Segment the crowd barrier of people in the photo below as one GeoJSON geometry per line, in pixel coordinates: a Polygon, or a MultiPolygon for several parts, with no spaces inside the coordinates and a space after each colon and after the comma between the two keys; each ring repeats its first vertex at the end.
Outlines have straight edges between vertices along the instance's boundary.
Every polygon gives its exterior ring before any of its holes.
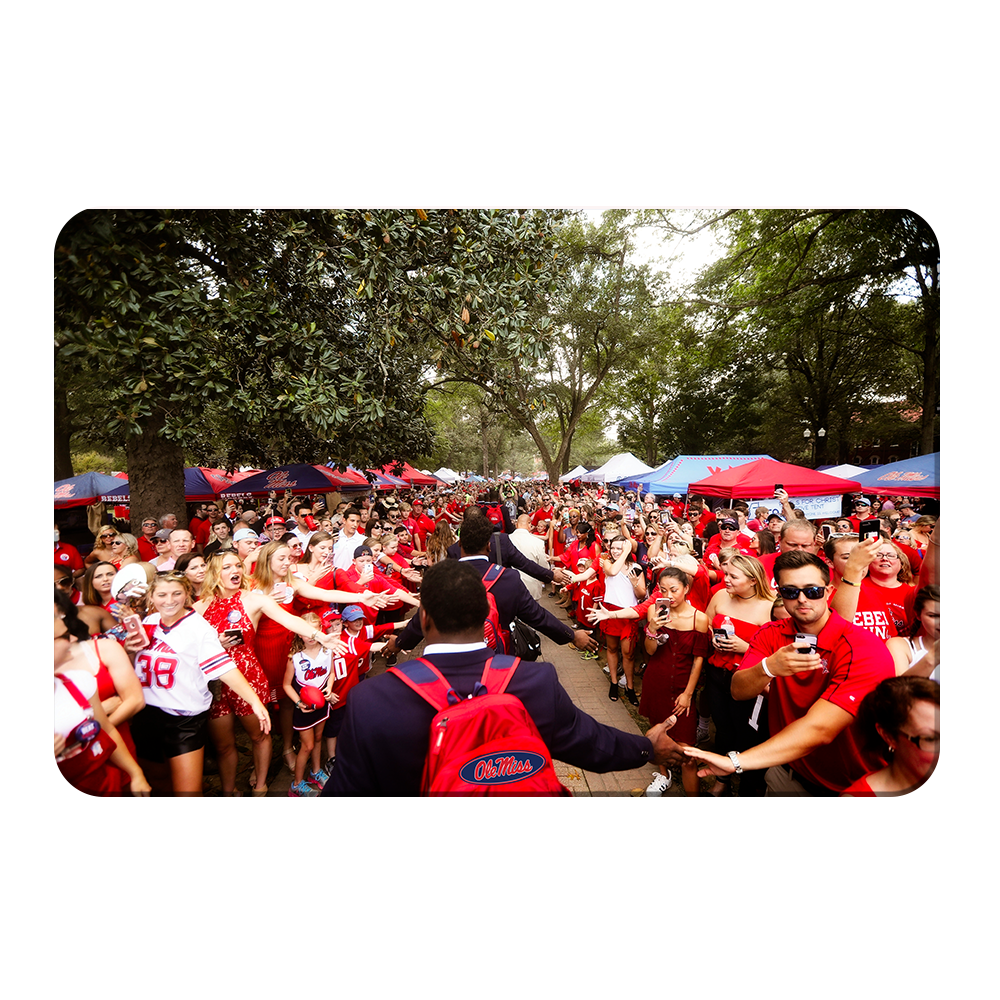
{"type": "Polygon", "coordinates": [[[55,756],[62,774],[79,790],[96,795],[202,795],[207,747],[215,760],[223,795],[266,795],[276,767],[292,772],[291,797],[427,792],[429,728],[437,718],[428,683],[457,700],[506,692],[523,704],[546,753],[597,772],[658,764],[646,795],[663,796],[678,775],[685,795],[891,796],[916,789],[932,772],[939,750],[939,524],[936,502],[845,496],[842,516],[810,521],[781,488],[767,507],[723,500],[715,508],[694,496],[657,497],[600,486],[487,484],[477,492],[468,486],[346,499],[271,495],[263,504],[214,501],[141,518],[138,537],[100,507],[94,509],[94,544],[69,545],[55,527],[55,756]],[[601,725],[574,706],[548,663],[514,658],[516,625],[574,649],[606,676],[610,701],[624,698],[647,732],[641,737],[601,725]],[[237,787],[237,737],[249,739],[254,765],[247,788],[237,787]],[[424,643],[418,660],[400,659],[424,643]]]}

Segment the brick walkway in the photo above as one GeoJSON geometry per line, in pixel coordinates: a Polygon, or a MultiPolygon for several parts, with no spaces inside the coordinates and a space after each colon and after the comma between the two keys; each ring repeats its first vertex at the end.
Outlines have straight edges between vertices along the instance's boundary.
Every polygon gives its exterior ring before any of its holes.
{"type": "MultiPolygon", "coordinates": [[[[625,705],[624,698],[615,703],[608,699],[608,678],[602,669],[602,661],[583,660],[579,651],[570,645],[561,647],[542,635],[542,658],[554,664],[561,682],[576,705],[598,721],[630,733],[641,732],[625,705]]],[[[654,765],[646,765],[639,769],[601,774],[586,771],[556,760],[556,771],[561,781],[577,796],[612,795],[641,796],[657,769],[654,765]]],[[[282,740],[274,732],[274,757],[270,771],[268,796],[287,796],[292,777],[278,752],[282,740]]],[[[241,746],[237,788],[246,789],[249,778],[249,748],[241,746]]],[[[547,595],[540,601],[547,610],[561,620],[566,620],[566,615],[547,595]]],[[[684,796],[677,774],[666,796],[684,796]]],[[[376,657],[371,668],[371,677],[384,672],[384,661],[376,657]]],[[[420,646],[410,655],[419,655],[420,646]]]]}

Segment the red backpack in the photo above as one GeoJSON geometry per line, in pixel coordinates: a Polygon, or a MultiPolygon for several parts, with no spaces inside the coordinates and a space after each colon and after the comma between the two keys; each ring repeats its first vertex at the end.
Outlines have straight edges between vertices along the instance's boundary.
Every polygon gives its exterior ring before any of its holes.
{"type": "Polygon", "coordinates": [[[437,710],[430,727],[430,741],[421,784],[421,795],[570,795],[569,790],[559,782],[547,747],[520,699],[504,692],[520,662],[518,657],[495,656],[487,660],[481,680],[468,698],[462,699],[436,667],[426,659],[413,660],[388,669],[437,710]]]}
{"type": "Polygon", "coordinates": [[[491,523],[496,526],[504,527],[504,521],[502,509],[500,505],[486,507],[486,516],[491,523]]]}
{"type": "Polygon", "coordinates": [[[488,617],[484,623],[484,640],[489,648],[498,653],[505,653],[509,647],[510,639],[510,632],[504,629],[500,621],[498,606],[495,599],[490,591],[495,582],[500,578],[503,572],[503,567],[492,564],[482,579],[486,590],[489,609],[488,617]]]}

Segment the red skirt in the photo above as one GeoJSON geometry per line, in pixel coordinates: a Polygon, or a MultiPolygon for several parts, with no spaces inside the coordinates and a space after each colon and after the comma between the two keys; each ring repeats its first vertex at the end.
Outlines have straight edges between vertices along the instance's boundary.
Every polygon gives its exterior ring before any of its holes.
{"type": "MultiPolygon", "coordinates": [[[[626,619],[622,618],[606,619],[600,622],[600,629],[603,634],[625,638],[633,637],[636,632],[639,624],[639,618],[626,619]]],[[[604,608],[609,611],[623,610],[620,607],[605,603],[604,608]]]]}

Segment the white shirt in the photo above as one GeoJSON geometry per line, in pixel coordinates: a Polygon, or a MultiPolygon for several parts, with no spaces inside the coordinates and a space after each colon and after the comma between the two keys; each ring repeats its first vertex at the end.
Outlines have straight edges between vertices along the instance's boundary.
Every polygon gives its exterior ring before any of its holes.
{"type": "MultiPolygon", "coordinates": [[[[545,541],[524,528],[518,528],[508,536],[512,544],[527,558],[544,568],[548,568],[548,562],[545,549],[545,541]]],[[[526,588],[533,598],[537,601],[541,598],[544,588],[543,582],[519,570],[521,578],[526,588]]]]}
{"type": "Polygon", "coordinates": [[[342,530],[333,550],[332,562],[335,567],[346,571],[352,566],[354,558],[354,553],[358,547],[364,544],[366,538],[359,530],[349,537],[342,530]]]}

